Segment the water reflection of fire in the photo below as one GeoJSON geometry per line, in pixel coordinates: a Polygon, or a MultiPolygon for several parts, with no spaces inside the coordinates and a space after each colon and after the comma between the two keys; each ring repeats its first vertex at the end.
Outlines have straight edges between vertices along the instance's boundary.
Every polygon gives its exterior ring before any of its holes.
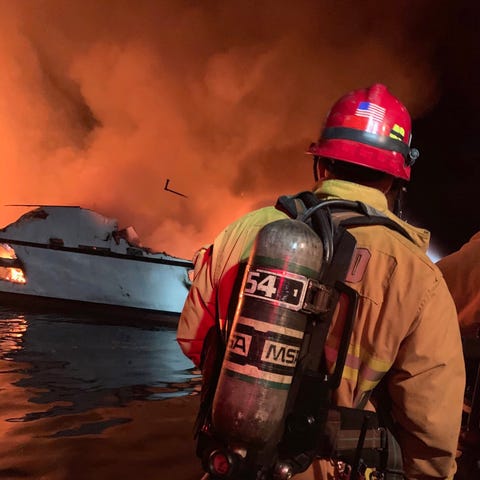
{"type": "MultiPolygon", "coordinates": [[[[0,280],[4,280],[9,281],[13,283],[17,283],[22,284],[26,283],[26,279],[22,270],[22,269],[14,266],[10,266],[2,265],[0,268],[0,280]]],[[[10,246],[6,244],[0,244],[0,259],[7,259],[16,260],[17,258],[14,249],[10,246]]]]}

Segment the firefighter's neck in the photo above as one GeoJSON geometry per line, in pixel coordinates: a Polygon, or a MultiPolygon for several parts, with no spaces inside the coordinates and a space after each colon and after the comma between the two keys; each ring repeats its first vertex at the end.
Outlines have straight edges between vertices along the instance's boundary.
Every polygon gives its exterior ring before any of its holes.
{"type": "MultiPolygon", "coordinates": [[[[380,191],[386,196],[389,210],[393,211],[396,199],[397,199],[398,193],[397,189],[393,188],[394,184],[394,177],[387,176],[377,181],[363,182],[359,183],[365,186],[376,189],[380,191]]],[[[320,164],[318,168],[318,172],[319,180],[335,179],[344,180],[333,173],[320,164]]]]}

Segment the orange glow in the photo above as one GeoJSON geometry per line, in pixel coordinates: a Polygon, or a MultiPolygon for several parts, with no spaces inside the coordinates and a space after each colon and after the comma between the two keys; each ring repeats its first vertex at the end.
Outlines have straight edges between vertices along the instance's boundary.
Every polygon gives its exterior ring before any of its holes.
{"type": "Polygon", "coordinates": [[[397,16],[380,15],[377,7],[363,5],[323,9],[322,2],[297,1],[293,10],[288,2],[257,2],[253,17],[247,2],[218,2],[218,9],[205,2],[143,0],[135,3],[134,15],[130,2],[122,1],[111,8],[108,2],[47,0],[40,2],[2,2],[0,21],[0,90],[9,94],[0,96],[0,157],[9,171],[0,193],[0,228],[20,217],[20,207],[4,206],[30,204],[80,205],[134,227],[145,246],[189,259],[200,246],[212,241],[224,226],[249,210],[275,203],[278,196],[308,189],[313,185],[311,158],[303,152],[317,138],[324,118],[333,101],[346,92],[378,81],[386,84],[416,115],[424,111],[437,100],[437,78],[430,69],[428,42],[420,42],[410,33],[410,22],[401,22],[397,16]],[[360,19],[378,18],[380,28],[366,32],[360,19]],[[163,188],[169,178],[171,190],[185,194],[186,199],[163,188]],[[398,39],[402,39],[402,56],[398,56],[398,39]]]}
{"type": "MultiPolygon", "coordinates": [[[[7,352],[11,353],[23,349],[23,337],[28,328],[28,324],[23,315],[19,315],[14,318],[9,319],[8,326],[8,333],[1,338],[0,339],[0,348],[2,352],[7,352]]],[[[7,361],[12,358],[8,356],[2,358],[7,361]]]]}
{"type": "MultiPolygon", "coordinates": [[[[20,268],[8,267],[0,267],[0,280],[8,281],[13,283],[26,284],[26,279],[23,272],[20,268]]],[[[13,249],[13,248],[6,244],[0,244],[0,258],[15,259],[17,258],[13,249]]]]}

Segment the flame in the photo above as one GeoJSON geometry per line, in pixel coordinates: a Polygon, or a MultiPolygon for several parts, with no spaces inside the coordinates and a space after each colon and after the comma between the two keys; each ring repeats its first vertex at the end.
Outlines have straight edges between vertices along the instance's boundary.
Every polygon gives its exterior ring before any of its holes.
{"type": "Polygon", "coordinates": [[[22,270],[18,268],[8,268],[9,271],[6,277],[6,280],[13,282],[11,283],[16,283],[25,284],[26,280],[22,270]]]}
{"type": "MultiPolygon", "coordinates": [[[[11,267],[0,267],[0,280],[8,281],[13,283],[26,284],[26,279],[24,273],[21,268],[11,267]]],[[[0,244],[0,258],[17,259],[14,249],[10,246],[6,244],[0,244]]]]}

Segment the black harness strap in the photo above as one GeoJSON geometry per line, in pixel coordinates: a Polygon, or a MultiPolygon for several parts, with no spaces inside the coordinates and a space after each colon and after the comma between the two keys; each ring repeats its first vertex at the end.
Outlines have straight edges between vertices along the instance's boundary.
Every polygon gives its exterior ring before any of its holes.
{"type": "Polygon", "coordinates": [[[398,224],[389,218],[383,215],[372,215],[368,216],[361,216],[351,217],[348,219],[341,222],[341,225],[346,228],[350,228],[362,226],[379,225],[387,227],[391,230],[396,231],[409,240],[413,242],[413,240],[406,230],[398,224]]]}
{"type": "Polygon", "coordinates": [[[413,242],[413,240],[407,231],[400,225],[379,211],[362,202],[334,199],[320,200],[312,191],[305,191],[293,196],[281,196],[277,201],[276,208],[284,212],[292,218],[298,218],[307,210],[318,205],[325,205],[325,208],[336,211],[336,215],[341,219],[337,225],[347,228],[352,228],[362,226],[379,225],[387,227],[392,230],[396,231],[409,240],[413,242]]]}
{"type": "MultiPolygon", "coordinates": [[[[331,301],[324,310],[312,310],[304,336],[293,382],[288,394],[285,424],[285,434],[275,454],[281,460],[291,463],[293,474],[305,470],[317,455],[346,461],[353,467],[351,480],[357,479],[362,465],[377,466],[387,480],[401,478],[389,475],[401,469],[401,455],[396,456],[400,451],[387,448],[394,439],[382,422],[382,416],[359,409],[332,407],[331,394],[339,385],[341,380],[357,310],[358,292],[346,285],[345,280],[356,244],[355,237],[347,230],[356,226],[373,225],[383,225],[400,233],[411,240],[407,232],[392,220],[364,203],[333,199],[320,201],[312,191],[306,191],[293,196],[281,196],[275,206],[290,217],[308,223],[322,240],[324,261],[319,277],[322,284],[331,295],[331,301]],[[337,359],[333,373],[327,371],[324,354],[325,341],[340,295],[344,295],[348,300],[348,307],[337,359]]],[[[221,330],[218,318],[216,324],[210,331],[205,342],[202,354],[202,372],[204,376],[201,397],[201,406],[196,424],[197,454],[202,460],[205,471],[209,471],[209,453],[224,446],[216,436],[211,421],[211,408],[229,332],[229,327],[221,330]]],[[[232,300],[238,297],[240,282],[232,294],[232,300]]],[[[233,302],[228,307],[228,317],[233,316],[233,302]]],[[[317,296],[313,288],[313,304],[317,305],[317,296]]]]}
{"type": "MultiPolygon", "coordinates": [[[[307,358],[300,361],[302,370],[302,381],[291,387],[297,402],[305,404],[300,409],[317,414],[322,410],[327,411],[326,432],[320,439],[321,449],[328,457],[328,449],[332,454],[332,458],[339,458],[351,465],[353,478],[357,478],[359,469],[362,464],[380,467],[385,479],[392,480],[403,479],[401,450],[390,430],[392,426],[387,418],[388,414],[385,410],[379,407],[377,414],[363,410],[350,408],[329,408],[327,394],[318,396],[319,381],[315,377],[321,369],[319,363],[324,356],[314,355],[314,362],[307,358]],[[316,401],[318,406],[316,411],[312,410],[316,401]]],[[[309,216],[313,229],[321,232],[332,231],[335,246],[324,245],[324,249],[330,249],[335,252],[335,260],[330,263],[336,267],[326,271],[322,278],[324,283],[330,286],[339,279],[345,279],[355,242],[349,245],[347,229],[363,226],[376,225],[384,226],[399,233],[409,240],[414,241],[403,227],[375,209],[363,203],[336,199],[320,200],[313,192],[307,191],[293,196],[283,196],[278,199],[276,207],[291,217],[306,221],[309,216]],[[325,216],[330,220],[330,225],[321,215],[326,209],[330,215],[325,216]]],[[[329,378],[325,376],[326,391],[337,388],[340,382],[353,326],[354,318],[346,321],[342,337],[334,374],[329,378]]],[[[323,352],[323,347],[333,311],[329,318],[320,323],[305,335],[310,335],[311,339],[308,351],[323,352]]],[[[302,446],[310,440],[293,437],[291,442],[302,452],[302,446]]],[[[354,308],[356,313],[356,299],[352,296],[349,301],[355,303],[354,308]]],[[[342,283],[346,294],[349,287],[342,283]]],[[[301,452],[297,458],[303,458],[301,452]]],[[[308,464],[308,455],[304,462],[308,464]]],[[[309,324],[315,324],[315,320],[309,324]]],[[[292,448],[291,444],[286,447],[292,448]]]]}

